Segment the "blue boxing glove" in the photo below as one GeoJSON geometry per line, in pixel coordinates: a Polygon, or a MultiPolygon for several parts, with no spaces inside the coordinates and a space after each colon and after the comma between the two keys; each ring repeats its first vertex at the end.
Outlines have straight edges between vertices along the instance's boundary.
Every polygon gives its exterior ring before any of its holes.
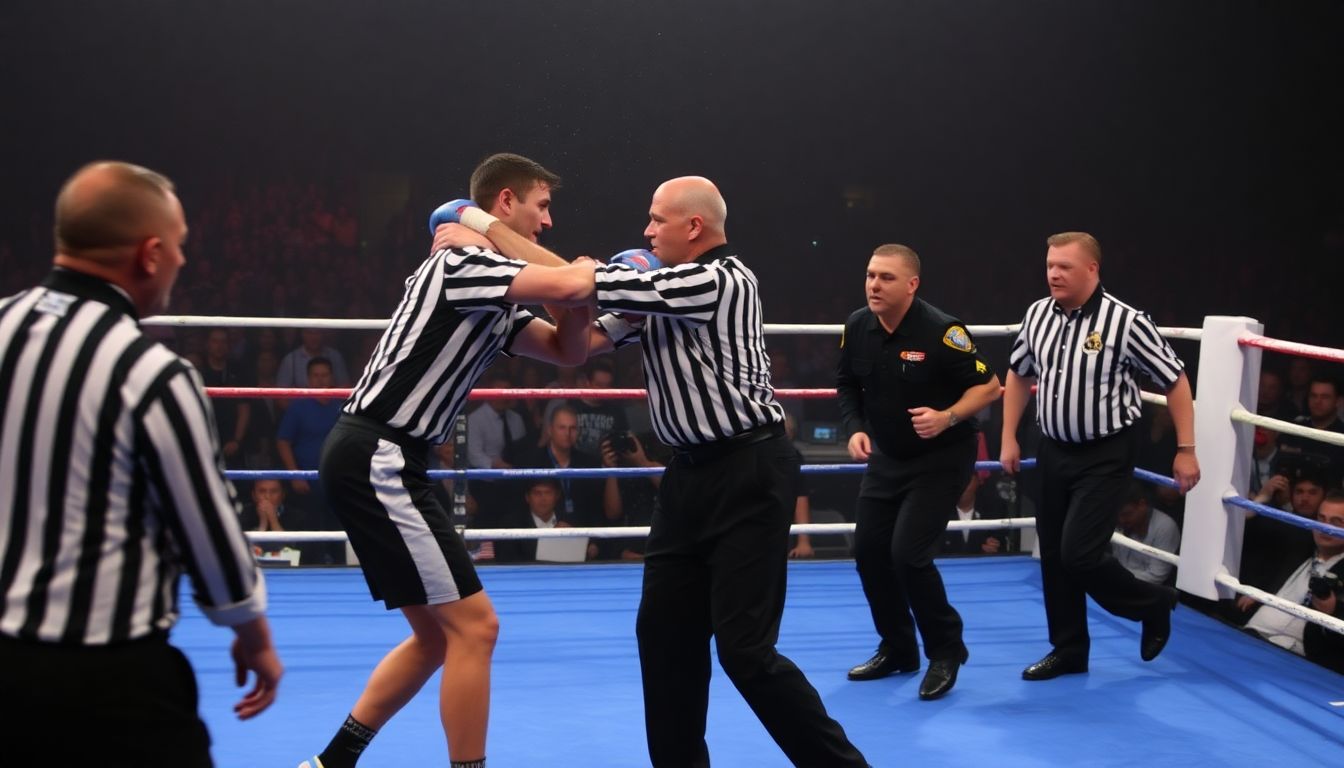
{"type": "Polygon", "coordinates": [[[652,252],[642,249],[631,249],[618,253],[607,260],[609,265],[626,265],[639,273],[662,268],[663,264],[652,252]]]}
{"type": "Polygon", "coordinates": [[[451,223],[459,223],[481,234],[485,234],[491,224],[495,222],[497,218],[480,209],[473,201],[465,199],[456,199],[440,206],[432,212],[429,218],[429,233],[434,234],[440,225],[451,223]]]}

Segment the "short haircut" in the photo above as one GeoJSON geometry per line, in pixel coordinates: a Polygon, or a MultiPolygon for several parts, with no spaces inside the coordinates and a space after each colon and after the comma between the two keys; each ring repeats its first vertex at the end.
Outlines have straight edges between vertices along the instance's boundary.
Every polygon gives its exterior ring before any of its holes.
{"type": "Polygon", "coordinates": [[[508,153],[498,153],[486,158],[475,169],[470,180],[470,196],[475,203],[483,208],[488,209],[502,190],[510,189],[520,198],[524,198],[536,183],[543,183],[553,190],[560,188],[561,178],[534,161],[516,154],[508,153]]]}
{"type": "Polygon", "coordinates": [[[331,360],[323,356],[316,356],[309,359],[306,366],[306,371],[311,372],[314,367],[320,365],[325,365],[330,370],[334,370],[331,360]]]}
{"type": "Polygon", "coordinates": [[[1329,503],[1344,504],[1344,488],[1331,488],[1326,494],[1322,503],[1329,503]]]}
{"type": "Polygon", "coordinates": [[[554,409],[550,415],[549,424],[554,424],[559,414],[566,413],[574,417],[577,422],[578,413],[575,408],[566,404],[561,404],[554,409]]]}
{"type": "Polygon", "coordinates": [[[1102,249],[1097,239],[1090,234],[1085,232],[1065,232],[1052,235],[1046,239],[1049,247],[1058,247],[1076,243],[1080,245],[1099,265],[1102,261],[1102,249]]]}
{"type": "Polygon", "coordinates": [[[144,235],[143,228],[149,212],[166,200],[176,187],[168,178],[144,167],[117,161],[100,161],[83,166],[64,183],[56,199],[54,221],[54,236],[59,251],[67,253],[136,244],[144,235]],[[105,172],[109,181],[97,190],[75,189],[75,180],[94,170],[105,172]]]}
{"type": "Polygon", "coordinates": [[[897,256],[903,258],[908,266],[911,268],[915,276],[920,275],[921,267],[921,260],[917,253],[911,248],[907,246],[899,244],[884,244],[875,249],[872,256],[897,256]]]}
{"type": "Polygon", "coordinates": [[[1308,385],[1309,389],[1311,385],[1320,384],[1327,384],[1331,386],[1336,396],[1338,396],[1340,391],[1339,381],[1333,377],[1318,371],[1312,375],[1308,385]]]}
{"type": "Polygon", "coordinates": [[[548,487],[560,493],[560,481],[552,477],[535,477],[527,480],[525,493],[529,493],[536,488],[543,486],[548,487]]]}

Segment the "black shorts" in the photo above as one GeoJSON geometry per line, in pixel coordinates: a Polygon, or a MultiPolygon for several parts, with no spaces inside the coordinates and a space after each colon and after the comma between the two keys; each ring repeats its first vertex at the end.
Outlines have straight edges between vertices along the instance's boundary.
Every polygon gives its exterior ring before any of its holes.
{"type": "MultiPolygon", "coordinates": [[[[73,647],[0,638],[0,719],[5,731],[0,760],[4,765],[88,765],[130,767],[177,766],[200,768],[211,766],[209,733],[198,715],[198,693],[194,673],[186,657],[162,635],[108,646],[73,647]]],[[[222,645],[217,651],[222,662],[227,651],[222,645]]]]}
{"type": "Polygon", "coordinates": [[[343,414],[324,443],[320,465],[321,477],[331,505],[359,559],[373,599],[385,601],[387,608],[454,602],[483,590],[464,542],[452,524],[451,517],[435,499],[426,464],[428,445],[366,418],[343,414]]]}

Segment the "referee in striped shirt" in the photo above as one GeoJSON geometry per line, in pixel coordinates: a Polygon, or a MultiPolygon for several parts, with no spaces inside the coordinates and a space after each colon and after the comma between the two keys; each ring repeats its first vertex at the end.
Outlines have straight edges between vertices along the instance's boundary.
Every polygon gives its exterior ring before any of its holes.
{"type": "Polygon", "coordinates": [[[241,719],[256,715],[272,703],[283,670],[270,640],[263,580],[240,528],[234,488],[223,478],[220,447],[199,374],[190,365],[142,333],[137,318],[163,311],[181,265],[187,230],[181,206],[167,178],[146,169],[119,162],[100,162],[82,168],[62,187],[55,206],[56,267],[41,285],[0,301],[0,693],[0,722],[4,723],[3,763],[14,765],[210,766],[209,736],[197,713],[197,686],[187,658],[167,641],[178,615],[179,576],[189,574],[196,600],[207,618],[236,632],[232,653],[240,686],[252,670],[257,685],[234,708],[241,719]],[[71,723],[71,738],[51,739],[52,723],[71,723]]]}
{"type": "Polygon", "coordinates": [[[1178,600],[1175,589],[1138,580],[1111,555],[1109,542],[1117,522],[1119,503],[1133,474],[1137,443],[1131,428],[1142,412],[1137,374],[1143,373],[1165,390],[1179,445],[1172,472],[1183,494],[1199,481],[1199,466],[1195,455],[1192,394],[1184,366],[1148,316],[1105,292],[1100,283],[1101,245],[1088,233],[1070,232],[1048,237],[1047,274],[1050,296],[1029,306],[1011,352],[1005,389],[1001,460],[1006,472],[1015,473],[1021,463],[1016,431],[1030,393],[1031,379],[1037,380],[1037,414],[1043,435],[1037,459],[1044,491],[1037,524],[1045,606],[1052,651],[1022,672],[1025,680],[1043,680],[1087,671],[1090,646],[1086,617],[1086,596],[1114,615],[1142,622],[1140,657],[1147,662],[1159,655],[1170,635],[1170,613],[1178,600]]]}
{"type": "Polygon", "coordinates": [[[602,316],[596,352],[640,341],[652,420],[657,436],[675,450],[659,488],[660,502],[647,543],[642,596],[636,627],[642,669],[647,738],[653,766],[709,766],[705,733],[710,667],[709,640],[714,637],[721,666],[787,757],[797,766],[863,766],[867,764],[799,669],[775,650],[785,597],[790,528],[800,467],[784,432],[784,414],[770,381],[757,279],[725,239],[726,204],[712,182],[696,176],[665,181],[654,193],[645,234],[665,268],[641,273],[607,267],[595,273],[598,308],[616,313],[602,316]],[[644,316],[636,325],[622,318],[644,316]]]}

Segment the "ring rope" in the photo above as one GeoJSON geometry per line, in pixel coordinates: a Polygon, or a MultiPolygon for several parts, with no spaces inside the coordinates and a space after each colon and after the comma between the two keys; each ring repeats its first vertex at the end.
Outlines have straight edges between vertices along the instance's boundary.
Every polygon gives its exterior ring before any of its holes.
{"type": "Polygon", "coordinates": [[[1246,332],[1240,335],[1237,340],[1238,344],[1244,347],[1253,347],[1288,354],[1336,362],[1344,362],[1344,350],[1340,349],[1272,338],[1259,334],[1246,332]]]}
{"type": "Polygon", "coordinates": [[[1344,621],[1295,602],[1287,600],[1276,595],[1251,586],[1242,584],[1239,580],[1223,571],[1215,576],[1216,582],[1229,588],[1239,594],[1246,595],[1263,604],[1344,635],[1344,621]]]}
{"type": "Polygon", "coordinates": [[[1231,419],[1236,422],[1245,423],[1268,428],[1284,434],[1309,438],[1313,440],[1338,446],[1344,446],[1344,433],[1332,432],[1252,413],[1244,408],[1235,408],[1231,413],[1231,419]]]}
{"type": "Polygon", "coordinates": [[[1336,537],[1344,538],[1344,528],[1338,527],[1276,508],[1262,504],[1233,493],[1228,493],[1222,498],[1225,504],[1262,515],[1297,527],[1327,534],[1336,537]]]}
{"type": "MultiPolygon", "coordinates": [[[[665,467],[594,467],[590,468],[522,468],[500,469],[449,469],[429,470],[427,474],[432,479],[496,480],[546,478],[600,479],[608,477],[644,477],[660,475],[665,471],[665,467]]],[[[319,480],[319,470],[225,470],[225,476],[232,480],[319,480]]],[[[803,474],[855,474],[864,472],[867,465],[856,463],[839,464],[803,464],[802,469],[803,474]]],[[[998,470],[1003,467],[998,461],[980,461],[975,463],[975,470],[998,470]]],[[[1021,468],[1033,468],[1036,463],[1036,459],[1025,459],[1021,461],[1021,468]]]]}

